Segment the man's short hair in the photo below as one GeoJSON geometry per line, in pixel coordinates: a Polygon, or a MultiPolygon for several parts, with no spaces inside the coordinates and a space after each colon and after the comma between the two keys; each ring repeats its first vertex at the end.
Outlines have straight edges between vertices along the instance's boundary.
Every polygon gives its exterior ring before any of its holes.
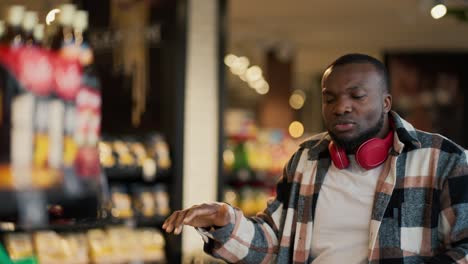
{"type": "Polygon", "coordinates": [[[341,66],[354,63],[368,63],[373,65],[377,71],[381,75],[384,91],[384,92],[389,93],[390,87],[390,82],[387,70],[385,66],[382,62],[375,58],[365,54],[353,53],[351,54],[347,54],[340,57],[327,67],[327,69],[334,67],[341,66]]]}

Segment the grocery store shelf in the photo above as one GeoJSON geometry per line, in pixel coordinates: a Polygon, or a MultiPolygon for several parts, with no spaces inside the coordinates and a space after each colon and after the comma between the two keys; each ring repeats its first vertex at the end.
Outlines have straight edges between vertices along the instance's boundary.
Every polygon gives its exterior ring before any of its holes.
{"type": "Polygon", "coordinates": [[[141,217],[136,219],[136,226],[139,227],[162,227],[162,225],[164,222],[166,218],[165,216],[154,216],[156,217],[151,217],[149,218],[145,217],[141,217]]]}
{"type": "Polygon", "coordinates": [[[106,176],[109,181],[114,182],[129,182],[127,183],[136,182],[151,183],[166,182],[170,182],[170,174],[169,170],[159,170],[156,175],[152,178],[146,178],[143,176],[143,172],[141,167],[120,167],[118,168],[105,168],[104,171],[106,176]]]}
{"type": "Polygon", "coordinates": [[[86,231],[92,229],[102,229],[114,226],[126,226],[145,227],[160,228],[167,217],[161,216],[156,216],[154,217],[138,217],[127,219],[123,219],[111,217],[107,218],[91,218],[75,220],[62,220],[62,221],[49,224],[29,227],[18,225],[11,222],[0,222],[0,233],[22,232],[41,231],[72,232],[86,231]]]}
{"type": "Polygon", "coordinates": [[[281,175],[280,171],[276,173],[265,171],[260,171],[246,170],[242,172],[232,172],[234,171],[225,172],[224,176],[224,180],[225,184],[235,187],[241,187],[245,185],[256,187],[272,187],[276,186],[276,184],[281,175]]]}
{"type": "Polygon", "coordinates": [[[0,232],[4,233],[17,232],[47,231],[66,232],[75,232],[88,230],[93,229],[104,228],[112,226],[124,225],[124,221],[120,219],[112,218],[100,219],[88,219],[72,220],[59,222],[43,225],[28,227],[6,222],[0,224],[0,232]]]}
{"type": "Polygon", "coordinates": [[[63,188],[55,188],[44,190],[23,190],[19,191],[9,190],[0,190],[0,201],[2,201],[2,206],[0,206],[0,221],[16,221],[21,215],[21,210],[27,210],[29,204],[40,207],[35,209],[47,215],[48,213],[48,207],[55,205],[60,205],[61,209],[61,217],[78,219],[87,218],[94,218],[97,216],[99,196],[98,195],[99,192],[93,187],[83,187],[80,191],[73,194],[71,194],[63,188]]]}

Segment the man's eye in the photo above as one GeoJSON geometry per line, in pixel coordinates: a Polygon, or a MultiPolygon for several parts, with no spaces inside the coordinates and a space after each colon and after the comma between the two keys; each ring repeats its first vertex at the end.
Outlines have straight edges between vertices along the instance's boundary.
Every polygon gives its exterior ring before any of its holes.
{"type": "Polygon", "coordinates": [[[353,95],[352,98],[355,99],[362,99],[367,96],[365,95],[353,95]]]}
{"type": "Polygon", "coordinates": [[[332,103],[335,99],[336,98],[330,97],[325,97],[324,100],[326,103],[332,103]]]}

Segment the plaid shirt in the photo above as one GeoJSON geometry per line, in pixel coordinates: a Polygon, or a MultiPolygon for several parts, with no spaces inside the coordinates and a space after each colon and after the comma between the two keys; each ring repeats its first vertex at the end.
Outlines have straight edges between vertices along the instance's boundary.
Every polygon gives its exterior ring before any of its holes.
{"type": "MultiPolygon", "coordinates": [[[[467,151],[441,135],[428,133],[417,130],[392,111],[395,128],[394,144],[377,185],[370,222],[368,256],[369,263],[468,263],[468,178],[467,151]]],[[[202,232],[205,240],[205,252],[229,262],[252,263],[311,263],[313,259],[311,249],[311,239],[318,196],[331,162],[327,147],[331,139],[327,133],[322,133],[303,143],[285,167],[283,176],[277,185],[277,196],[269,202],[264,212],[250,218],[244,217],[241,211],[235,208],[230,208],[231,221],[228,225],[210,232],[202,232]]]]}

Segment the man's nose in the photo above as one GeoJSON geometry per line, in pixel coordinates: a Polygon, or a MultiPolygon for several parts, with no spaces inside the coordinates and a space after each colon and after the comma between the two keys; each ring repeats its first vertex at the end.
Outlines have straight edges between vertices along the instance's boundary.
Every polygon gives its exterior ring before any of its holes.
{"type": "Polygon", "coordinates": [[[352,104],[349,100],[345,99],[338,99],[335,106],[334,110],[334,114],[339,115],[341,115],[352,112],[352,104]]]}

